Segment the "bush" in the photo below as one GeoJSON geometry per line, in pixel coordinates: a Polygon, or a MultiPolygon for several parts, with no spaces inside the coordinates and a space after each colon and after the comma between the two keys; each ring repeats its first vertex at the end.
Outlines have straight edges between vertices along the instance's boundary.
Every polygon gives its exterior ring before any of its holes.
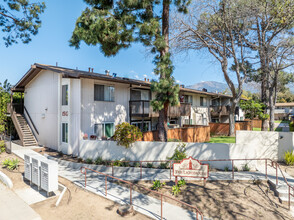
{"type": "Polygon", "coordinates": [[[131,147],[129,146],[138,140],[138,139],[142,138],[142,133],[139,129],[139,128],[133,125],[128,124],[130,123],[123,122],[123,123],[116,126],[115,134],[114,134],[113,138],[117,143],[117,144],[125,147],[127,148],[131,147]]]}
{"type": "Polygon", "coordinates": [[[289,124],[289,129],[290,131],[294,131],[294,122],[292,120],[289,124]]]}
{"type": "Polygon", "coordinates": [[[119,167],[123,166],[123,164],[120,160],[116,160],[113,162],[113,166],[118,166],[119,167]]]}
{"type": "Polygon", "coordinates": [[[178,185],[174,185],[173,187],[172,185],[172,193],[174,196],[178,196],[178,195],[181,191],[179,186],[178,185]]]}
{"type": "Polygon", "coordinates": [[[227,165],[224,169],[225,172],[228,172],[229,171],[229,167],[227,165]]]}
{"type": "Polygon", "coordinates": [[[2,163],[3,167],[6,168],[10,170],[14,170],[18,168],[19,164],[19,160],[17,159],[5,159],[2,163]]]}
{"type": "Polygon", "coordinates": [[[5,152],[5,142],[4,141],[0,141],[0,154],[4,152],[5,152]]]}
{"type": "Polygon", "coordinates": [[[165,182],[161,183],[160,180],[156,180],[154,181],[153,182],[153,186],[150,188],[153,190],[158,190],[162,188],[166,183],[165,182]]]}
{"type": "Polygon", "coordinates": [[[104,164],[104,162],[102,158],[103,157],[98,157],[97,159],[96,157],[95,163],[96,165],[100,165],[104,164]]]}
{"type": "Polygon", "coordinates": [[[86,164],[93,164],[93,160],[91,158],[87,158],[85,161],[86,164]]]}
{"type": "Polygon", "coordinates": [[[183,179],[182,179],[178,181],[178,186],[181,187],[185,185],[186,185],[186,181],[183,179]]]}
{"type": "Polygon", "coordinates": [[[184,143],[180,143],[175,150],[173,155],[171,157],[167,157],[167,159],[176,161],[180,161],[186,158],[187,158],[186,149],[186,144],[184,143]]]}
{"type": "Polygon", "coordinates": [[[243,166],[243,171],[250,171],[250,169],[247,163],[243,166]]]}
{"type": "Polygon", "coordinates": [[[174,139],[170,138],[169,137],[168,142],[181,142],[181,140],[179,139],[174,139]]]}
{"type": "Polygon", "coordinates": [[[79,163],[83,162],[83,159],[81,158],[79,158],[77,159],[79,163]]]}
{"type": "Polygon", "coordinates": [[[290,166],[294,165],[294,156],[293,149],[290,153],[290,151],[285,152],[284,157],[284,158],[286,165],[290,166]]]}
{"type": "Polygon", "coordinates": [[[153,168],[153,163],[147,163],[147,168],[153,168]]]}
{"type": "Polygon", "coordinates": [[[160,163],[159,168],[162,169],[167,169],[168,167],[168,162],[164,163],[162,163],[164,162],[160,163]]]}
{"type": "Polygon", "coordinates": [[[234,166],[233,168],[235,172],[238,172],[238,167],[234,166]]]}
{"type": "Polygon", "coordinates": [[[62,157],[64,155],[62,151],[59,151],[58,154],[58,156],[62,157]]]}

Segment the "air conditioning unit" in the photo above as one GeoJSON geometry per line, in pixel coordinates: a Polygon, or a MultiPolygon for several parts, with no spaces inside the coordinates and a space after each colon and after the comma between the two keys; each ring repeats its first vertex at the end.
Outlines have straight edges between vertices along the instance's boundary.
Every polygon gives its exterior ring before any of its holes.
{"type": "Polygon", "coordinates": [[[30,182],[32,181],[31,177],[32,179],[32,168],[31,170],[32,157],[35,155],[31,154],[25,154],[24,157],[24,167],[25,165],[24,172],[24,177],[25,179],[30,181],[30,182]]]}
{"type": "Polygon", "coordinates": [[[43,160],[45,161],[41,161],[40,165],[41,179],[41,188],[47,192],[47,194],[48,196],[50,192],[57,191],[58,189],[58,163],[54,161],[50,160],[43,160]]]}
{"type": "Polygon", "coordinates": [[[35,155],[37,156],[33,156],[31,160],[32,160],[32,166],[31,170],[32,170],[31,176],[31,180],[34,185],[38,186],[38,190],[40,186],[40,169],[41,161],[43,161],[47,159],[41,156],[35,155]]]}

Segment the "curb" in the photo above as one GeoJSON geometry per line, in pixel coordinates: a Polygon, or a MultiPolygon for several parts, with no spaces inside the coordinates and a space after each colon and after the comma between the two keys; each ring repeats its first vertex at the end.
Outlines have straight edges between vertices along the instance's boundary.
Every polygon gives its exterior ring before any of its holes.
{"type": "Polygon", "coordinates": [[[13,184],[10,178],[2,172],[0,170],[0,182],[4,183],[4,186],[5,184],[8,188],[12,189],[10,188],[13,188],[13,184]]]}

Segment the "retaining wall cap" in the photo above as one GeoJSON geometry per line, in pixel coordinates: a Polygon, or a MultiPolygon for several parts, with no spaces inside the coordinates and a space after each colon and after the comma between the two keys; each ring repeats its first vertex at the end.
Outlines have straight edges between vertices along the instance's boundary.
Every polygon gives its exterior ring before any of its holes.
{"type": "Polygon", "coordinates": [[[10,188],[13,188],[13,184],[10,178],[2,172],[0,170],[0,182],[4,183],[4,186],[5,184],[8,188],[12,189],[10,188]]]}

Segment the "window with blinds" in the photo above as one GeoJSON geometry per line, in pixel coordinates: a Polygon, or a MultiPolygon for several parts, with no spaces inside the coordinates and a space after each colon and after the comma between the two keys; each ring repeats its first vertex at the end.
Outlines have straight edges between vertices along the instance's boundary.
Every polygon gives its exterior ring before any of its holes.
{"type": "Polygon", "coordinates": [[[94,101],[108,101],[113,102],[114,100],[114,96],[115,88],[112,86],[101,85],[95,84],[94,87],[94,101]]]}

